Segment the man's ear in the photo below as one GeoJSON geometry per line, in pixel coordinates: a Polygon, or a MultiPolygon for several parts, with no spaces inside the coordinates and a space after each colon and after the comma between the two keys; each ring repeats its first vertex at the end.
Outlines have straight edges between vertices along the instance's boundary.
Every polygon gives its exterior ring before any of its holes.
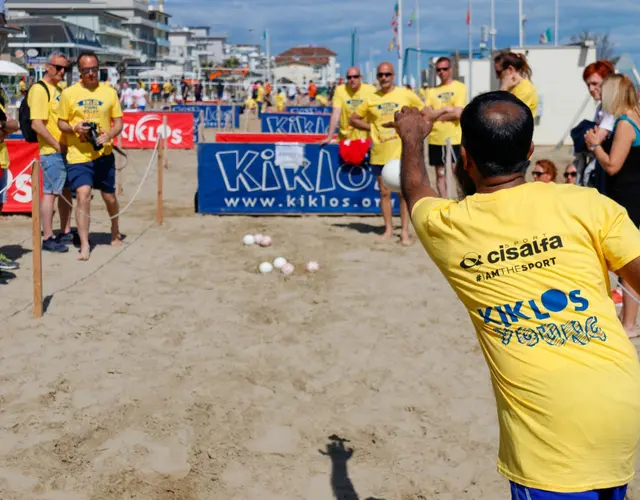
{"type": "Polygon", "coordinates": [[[532,141],[529,148],[527,159],[530,159],[535,149],[535,147],[533,141],[532,141]]]}

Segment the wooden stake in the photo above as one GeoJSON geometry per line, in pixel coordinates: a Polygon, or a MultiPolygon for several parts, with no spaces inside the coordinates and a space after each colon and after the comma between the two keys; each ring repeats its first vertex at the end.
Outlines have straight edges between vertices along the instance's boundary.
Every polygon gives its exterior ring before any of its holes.
{"type": "MultiPolygon", "coordinates": [[[[158,144],[157,169],[157,208],[156,221],[159,225],[163,225],[163,182],[164,160],[164,144],[158,144]]],[[[163,117],[163,135],[166,137],[167,125],[167,117],[165,113],[163,117]]],[[[166,138],[162,140],[166,142],[166,138]]]]}
{"type": "Polygon", "coordinates": [[[32,235],[33,257],[33,314],[34,318],[40,318],[43,314],[43,295],[42,272],[42,250],[41,231],[40,208],[40,162],[36,160],[33,164],[31,173],[32,193],[32,235]]]}

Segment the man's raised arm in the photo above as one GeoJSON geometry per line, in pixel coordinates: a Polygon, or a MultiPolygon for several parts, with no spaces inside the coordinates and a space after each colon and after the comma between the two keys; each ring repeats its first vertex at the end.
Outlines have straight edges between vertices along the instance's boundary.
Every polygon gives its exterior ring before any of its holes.
{"type": "Polygon", "coordinates": [[[424,114],[415,108],[409,108],[405,106],[401,111],[395,114],[395,121],[384,125],[396,129],[402,141],[401,176],[401,184],[402,194],[407,203],[410,214],[416,202],[425,197],[439,197],[437,193],[431,186],[427,175],[424,154],[424,141],[432,128],[432,122],[426,120],[424,114]]]}

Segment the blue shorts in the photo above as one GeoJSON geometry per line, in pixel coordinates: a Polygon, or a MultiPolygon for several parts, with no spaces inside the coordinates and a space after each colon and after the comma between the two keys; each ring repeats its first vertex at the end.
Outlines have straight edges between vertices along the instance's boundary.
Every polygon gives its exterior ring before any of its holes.
{"type": "Polygon", "coordinates": [[[140,111],[145,111],[146,107],[147,106],[137,106],[137,109],[140,111]]]}
{"type": "Polygon", "coordinates": [[[60,195],[62,192],[65,186],[67,178],[67,167],[63,156],[59,152],[47,155],[42,155],[41,157],[43,187],[44,194],[49,194],[60,195]]]}
{"type": "Polygon", "coordinates": [[[529,488],[511,482],[511,490],[512,500],[624,500],[627,489],[627,485],[601,490],[595,490],[573,493],[559,493],[529,488]]]}
{"type": "Polygon", "coordinates": [[[0,205],[6,203],[7,199],[8,189],[6,189],[8,180],[8,169],[0,168],[0,205]]]}
{"type": "Polygon", "coordinates": [[[374,176],[378,177],[382,175],[382,170],[384,166],[385,165],[370,165],[371,172],[374,176]]]}
{"type": "Polygon", "coordinates": [[[69,187],[74,191],[83,186],[89,186],[93,188],[98,189],[104,193],[112,194],[115,193],[115,158],[113,154],[108,154],[110,155],[102,156],[91,162],[75,164],[69,164],[67,167],[67,173],[69,181],[69,187]]]}

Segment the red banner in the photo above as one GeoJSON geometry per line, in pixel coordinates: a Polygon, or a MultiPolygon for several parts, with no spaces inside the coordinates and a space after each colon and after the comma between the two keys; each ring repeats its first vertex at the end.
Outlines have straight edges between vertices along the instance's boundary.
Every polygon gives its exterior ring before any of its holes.
{"type": "Polygon", "coordinates": [[[33,160],[39,158],[38,147],[38,143],[29,143],[19,140],[7,140],[6,143],[8,150],[10,161],[7,183],[10,186],[7,192],[7,200],[2,209],[2,213],[31,213],[32,192],[31,181],[31,169],[24,170],[33,160]]]}
{"type": "Polygon", "coordinates": [[[163,116],[167,116],[168,149],[192,149],[194,145],[194,118],[192,113],[185,113],[173,112],[167,113],[157,112],[125,112],[123,118],[123,131],[119,139],[119,147],[134,149],[154,149],[158,136],[162,134],[162,126],[163,116]]]}
{"type": "Polygon", "coordinates": [[[235,143],[266,143],[287,142],[304,143],[309,144],[318,143],[327,137],[325,134],[288,134],[266,133],[221,133],[216,133],[216,142],[235,143]]]}

